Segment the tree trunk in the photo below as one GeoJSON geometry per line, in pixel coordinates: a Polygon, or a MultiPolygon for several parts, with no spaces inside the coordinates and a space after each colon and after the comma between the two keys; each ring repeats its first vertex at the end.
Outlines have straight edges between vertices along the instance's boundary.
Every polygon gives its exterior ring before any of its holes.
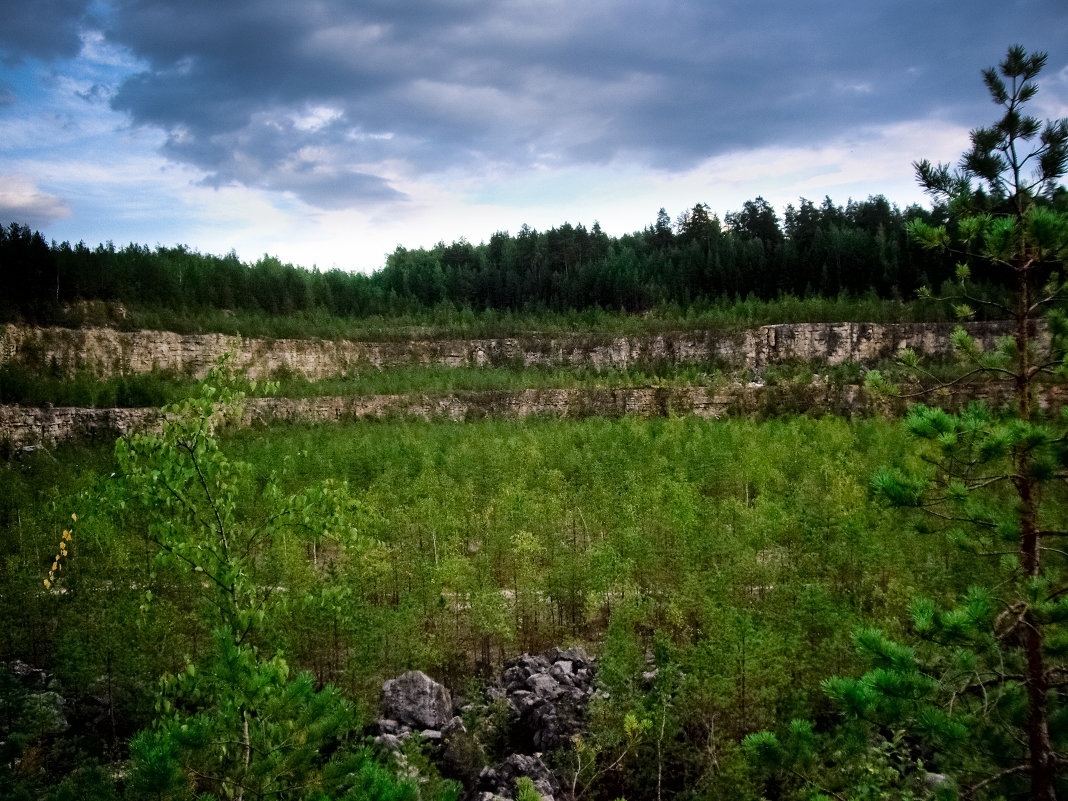
{"type": "MultiPolygon", "coordinates": [[[[1028,744],[1031,781],[1031,798],[1037,801],[1055,801],[1056,764],[1054,751],[1050,738],[1048,716],[1048,681],[1045,668],[1043,623],[1029,609],[1025,617],[1025,653],[1026,659],[1025,680],[1028,702],[1028,744]]],[[[1020,545],[1019,566],[1027,578],[1039,577],[1041,566],[1041,540],[1038,516],[1039,490],[1033,471],[1033,457],[1029,449],[1022,447],[1017,450],[1013,462],[1016,474],[1014,484],[1019,500],[1020,545]]],[[[1016,266],[1019,294],[1015,336],[1017,351],[1015,386],[1019,420],[1030,422],[1033,403],[1033,381],[1030,347],[1035,340],[1036,328],[1030,312],[1031,290],[1026,252],[1022,251],[1016,266]]]]}

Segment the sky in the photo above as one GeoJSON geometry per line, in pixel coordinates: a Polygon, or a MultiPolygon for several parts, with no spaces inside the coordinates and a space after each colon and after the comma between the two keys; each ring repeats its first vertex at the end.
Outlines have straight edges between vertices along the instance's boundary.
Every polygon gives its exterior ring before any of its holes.
{"type": "Polygon", "coordinates": [[[968,147],[968,132],[999,117],[980,78],[1014,43],[1050,54],[1031,111],[1042,119],[1068,117],[1068,3],[1064,0],[856,0],[852,3],[785,0],[83,0],[0,0],[0,224],[14,221],[39,230],[50,240],[177,245],[254,261],[267,253],[299,266],[371,272],[397,247],[429,247],[441,240],[486,241],[494,232],[596,222],[614,237],[650,226],[662,206],[672,218],[701,201],[721,217],[760,195],[782,212],[786,204],[829,197],[837,204],[881,193],[898,206],[929,203],[915,183],[913,161],[955,162],[968,147]]]}

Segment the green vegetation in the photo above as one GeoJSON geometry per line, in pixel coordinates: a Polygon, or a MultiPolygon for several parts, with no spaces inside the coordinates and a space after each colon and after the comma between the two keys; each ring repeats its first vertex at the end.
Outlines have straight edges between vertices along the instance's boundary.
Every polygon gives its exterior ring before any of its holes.
{"type": "MultiPolygon", "coordinates": [[[[647,648],[678,671],[661,757],[680,767],[666,778],[670,792],[718,783],[717,761],[738,759],[737,738],[785,713],[810,714],[823,706],[817,684],[830,667],[846,672],[854,665],[848,630],[873,620],[896,631],[907,599],[920,590],[948,599],[976,569],[973,559],[900,532],[895,519],[868,500],[864,476],[907,450],[895,424],[798,418],[759,424],[742,420],[709,424],[695,419],[463,424],[389,423],[272,429],[269,440],[248,431],[221,443],[244,491],[221,503],[257,532],[268,520],[278,533],[256,543],[254,565],[235,571],[258,588],[279,586],[255,642],[265,658],[281,651],[287,663],[339,688],[360,705],[373,703],[381,679],[416,666],[460,682],[486,660],[569,641],[603,642],[604,674],[614,698],[629,706],[646,703],[640,680],[647,648]],[[683,730],[713,738],[714,752],[694,760],[683,730]]],[[[190,473],[175,453],[170,467],[123,468],[99,452],[34,454],[4,469],[3,656],[54,666],[66,692],[108,696],[116,726],[85,747],[103,756],[122,736],[151,722],[155,677],[183,673],[188,653],[197,674],[220,655],[213,633],[221,614],[210,589],[189,581],[190,562],[157,558],[170,538],[194,526],[159,500],[142,507],[125,487],[130,480],[172,481],[190,473]],[[56,544],[73,511],[79,516],[54,589],[43,588],[56,544]]],[[[601,776],[599,793],[636,791],[653,777],[637,769],[631,776],[601,776]]],[[[634,765],[648,764],[653,739],[645,739],[634,765]]]]}
{"type": "MultiPolygon", "coordinates": [[[[627,369],[574,369],[539,367],[491,368],[430,366],[395,367],[385,370],[369,368],[350,378],[332,378],[313,381],[289,374],[275,376],[276,387],[269,393],[260,385],[250,395],[295,398],[392,394],[440,394],[475,391],[519,391],[525,389],[630,387],[656,385],[681,386],[713,386],[727,382],[728,376],[715,365],[697,364],[675,367],[665,363],[627,369]]],[[[87,373],[79,373],[71,379],[39,374],[19,365],[0,366],[0,403],[39,405],[106,407],[160,406],[190,397],[197,392],[197,382],[160,371],[99,379],[87,373]]],[[[804,366],[785,366],[774,375],[801,374],[804,366]]],[[[814,371],[807,370],[810,380],[814,371]]]]}
{"type": "MultiPolygon", "coordinates": [[[[922,186],[957,209],[958,241],[945,228],[914,221],[909,230],[926,248],[960,253],[958,311],[966,317],[977,299],[968,283],[975,265],[1004,270],[1012,282],[1011,302],[996,308],[1013,321],[1013,332],[986,353],[960,329],[953,335],[965,373],[997,377],[1012,388],[1012,402],[1002,411],[975,404],[957,415],[918,404],[910,410],[906,424],[921,460],[906,469],[885,467],[873,478],[873,488],[893,506],[907,508],[963,551],[990,558],[997,568],[986,581],[977,576],[953,604],[922,595],[909,606],[914,647],[876,628],[860,629],[853,638],[869,669],[861,678],[828,678],[823,687],[847,715],[846,729],[870,745],[879,731],[894,731],[925,745],[935,769],[947,774],[925,788],[943,797],[1005,794],[1051,801],[1065,793],[1064,767],[1068,746],[1065,697],[1068,583],[1064,579],[1065,487],[1068,414],[1047,415],[1036,404],[1041,383],[1068,377],[1068,324],[1062,307],[1066,293],[1058,272],[1068,251],[1068,214],[1054,212],[1037,198],[1051,196],[1068,168],[1068,119],[1044,124],[1024,112],[1047,56],[1012,47],[999,67],[983,71],[986,87],[1005,115],[991,127],[972,130],[972,145],[957,170],[923,161],[915,165],[922,186]],[[1038,336],[1040,320],[1049,336],[1038,336]]],[[[810,723],[795,719],[782,745],[769,731],[746,740],[753,755],[802,794],[841,788],[840,767],[825,773],[810,723]]],[[[921,761],[901,759],[881,787],[918,797],[925,771],[921,761]]],[[[906,371],[917,367],[914,353],[902,358],[906,371]]],[[[841,762],[841,751],[828,761],[841,762]]]]}
{"type": "MultiPolygon", "coordinates": [[[[764,200],[750,201],[722,227],[701,204],[682,214],[673,229],[663,212],[654,228],[612,239],[599,230],[566,224],[540,233],[525,226],[516,237],[502,231],[478,246],[462,241],[415,252],[398,247],[381,270],[369,276],[295,267],[266,256],[253,264],[242,264],[234,254],[222,257],[201,254],[184,247],[151,249],[141,246],[47,244],[40,235],[14,223],[0,230],[0,275],[7,290],[0,302],[0,320],[73,326],[90,324],[241,333],[247,336],[358,338],[500,335],[520,331],[589,330],[628,333],[674,327],[757,324],[787,321],[880,321],[941,318],[946,312],[939,304],[906,303],[924,283],[937,287],[952,276],[952,260],[921,248],[906,235],[908,222],[957,224],[950,208],[896,210],[884,197],[837,207],[828,199],[818,208],[803,198],[799,208],[788,207],[782,224],[764,200]]],[[[1000,299],[1004,289],[995,280],[986,293],[1000,299]]],[[[992,277],[979,270],[976,277],[990,282],[992,277]]],[[[1063,207],[1065,195],[1050,202],[1063,207]]]]}
{"type": "MultiPolygon", "coordinates": [[[[309,380],[284,371],[274,374],[270,392],[264,384],[245,388],[249,397],[309,398],[335,395],[339,397],[402,394],[446,394],[455,392],[520,391],[527,389],[578,388],[589,389],[657,386],[680,387],[723,387],[732,382],[760,381],[770,386],[782,384],[809,384],[818,378],[834,385],[861,384],[869,368],[853,362],[836,365],[791,361],[769,365],[758,372],[750,368],[731,370],[709,363],[671,364],[665,361],[621,369],[541,367],[470,367],[414,366],[362,370],[350,377],[309,380]]],[[[0,366],[0,404],[44,405],[110,408],[158,407],[192,397],[198,390],[198,382],[164,371],[99,378],[83,370],[68,378],[37,371],[16,363],[0,366]]],[[[926,365],[930,375],[948,375],[949,366],[937,362],[926,365]]]]}
{"type": "Polygon", "coordinates": [[[561,335],[584,333],[622,336],[713,328],[739,329],[784,322],[918,322],[951,320],[950,306],[932,300],[906,301],[880,298],[870,293],[861,296],[799,297],[787,294],[765,301],[750,295],[744,299],[720,298],[713,301],[697,300],[683,307],[673,303],[658,305],[638,315],[595,307],[557,312],[545,309],[522,311],[486,308],[479,311],[445,302],[428,309],[416,306],[403,313],[339,316],[322,309],[298,311],[283,315],[255,309],[217,309],[209,307],[169,307],[133,302],[82,301],[61,307],[45,319],[18,314],[10,320],[37,320],[67,327],[106,326],[128,331],[142,329],[171,331],[182,334],[215,333],[264,338],[308,338],[384,342],[423,339],[487,338],[531,334],[561,335]]]}

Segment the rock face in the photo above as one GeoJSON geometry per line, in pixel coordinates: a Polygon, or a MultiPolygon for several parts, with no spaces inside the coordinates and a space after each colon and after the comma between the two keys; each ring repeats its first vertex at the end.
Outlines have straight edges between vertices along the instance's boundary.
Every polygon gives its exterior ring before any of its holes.
{"type": "Polygon", "coordinates": [[[452,702],[448,690],[421,671],[410,671],[397,678],[385,682],[383,689],[384,697],[383,706],[386,719],[395,721],[401,726],[416,730],[431,730],[440,731],[452,718],[452,702]]]}
{"type": "MultiPolygon", "coordinates": [[[[454,393],[440,396],[392,395],[306,398],[246,398],[241,425],[267,425],[282,421],[331,422],[398,417],[460,421],[489,417],[520,418],[535,415],[566,418],[689,415],[715,419],[726,415],[833,414],[844,417],[903,412],[906,402],[874,396],[863,387],[815,382],[808,384],[761,385],[755,384],[720,387],[641,387],[606,389],[556,389],[454,393]]],[[[0,444],[9,450],[83,439],[112,439],[130,432],[156,429],[162,416],[157,408],[105,409],[0,405],[0,444]]],[[[959,386],[951,396],[934,396],[940,405],[950,409],[980,397],[995,403],[1001,400],[991,388],[959,386]]],[[[1052,410],[1065,405],[1062,390],[1052,386],[1038,402],[1052,410]]]]}
{"type": "Polygon", "coordinates": [[[496,768],[485,768],[479,778],[478,788],[466,797],[472,801],[490,801],[494,799],[514,799],[517,779],[524,776],[530,778],[543,801],[554,801],[560,791],[561,785],[560,781],[539,754],[511,754],[496,768]]]}
{"type": "MultiPolygon", "coordinates": [[[[596,336],[378,343],[289,340],[246,340],[220,335],[183,336],[166,332],[0,326],[0,362],[108,375],[143,372],[156,367],[202,377],[218,355],[234,351],[235,368],[247,370],[249,378],[276,375],[280,370],[313,379],[402,364],[478,365],[511,364],[623,368],[652,361],[702,362],[757,368],[790,358],[836,364],[848,361],[871,363],[908,347],[930,355],[947,351],[952,324],[883,325],[853,323],[845,324],[784,324],[737,332],[703,331],[630,338],[596,336]]],[[[242,424],[253,425],[296,420],[318,422],[402,416],[460,421],[488,416],[512,418],[541,415],[575,418],[594,416],[693,414],[708,418],[732,414],[828,413],[844,416],[903,411],[904,403],[871,397],[862,387],[817,382],[771,386],[737,384],[723,387],[628,387],[612,389],[553,389],[451,393],[438,396],[414,395],[247,399],[242,424]]],[[[159,425],[158,409],[38,408],[0,405],[0,450],[8,451],[78,439],[110,438],[159,425]]],[[[986,348],[1006,329],[1000,322],[969,325],[969,332],[986,348]]],[[[943,406],[985,396],[962,387],[950,398],[937,399],[943,406]]],[[[1044,399],[1052,408],[1060,405],[1060,399],[1051,395],[1044,399]]]]}
{"type": "Polygon", "coordinates": [[[467,801],[487,801],[514,798],[517,778],[527,776],[545,801],[554,801],[565,784],[541,753],[569,748],[573,737],[584,729],[587,705],[594,692],[595,663],[581,647],[564,650],[554,649],[538,655],[526,654],[507,664],[482,699],[462,706],[463,717],[454,716],[446,689],[421,672],[412,671],[383,684],[383,718],[377,722],[375,742],[381,750],[393,753],[403,763],[402,747],[404,740],[417,735],[430,744],[432,756],[443,775],[462,781],[467,801]],[[503,705],[506,721],[492,721],[503,705]],[[480,737],[494,740],[496,749],[480,741],[480,737]]]}
{"type": "MultiPolygon", "coordinates": [[[[234,353],[233,366],[255,380],[284,372],[312,379],[349,375],[355,370],[417,364],[451,366],[488,366],[512,364],[603,368],[625,368],[648,362],[688,363],[710,361],[734,368],[762,366],[789,359],[837,364],[849,361],[868,362],[892,356],[906,346],[928,355],[950,353],[949,334],[956,324],[805,323],[772,325],[741,331],[692,331],[632,337],[614,337],[594,334],[559,337],[528,336],[509,338],[471,340],[420,340],[380,343],[345,341],[275,339],[246,339],[218,334],[187,335],[149,330],[123,332],[107,328],[33,328],[7,325],[0,328],[0,362],[33,363],[71,372],[82,369],[101,375],[147,372],[154,368],[202,378],[222,354],[234,353]]],[[[973,323],[965,327],[985,348],[1008,329],[1004,323],[973,323]]]]}

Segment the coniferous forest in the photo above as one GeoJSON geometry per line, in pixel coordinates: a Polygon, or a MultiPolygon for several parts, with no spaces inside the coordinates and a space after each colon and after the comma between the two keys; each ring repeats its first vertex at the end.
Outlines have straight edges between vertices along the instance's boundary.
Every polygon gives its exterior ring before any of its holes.
{"type": "Polygon", "coordinates": [[[958,327],[950,362],[907,349],[880,363],[789,364],[733,373],[724,364],[659,362],[620,372],[491,364],[474,369],[365,367],[314,386],[285,371],[253,383],[219,363],[203,380],[191,375],[98,375],[12,348],[0,365],[0,417],[17,406],[168,406],[158,426],[121,436],[4,449],[0,473],[0,797],[14,799],[347,799],[695,799],[1052,799],[1068,796],[1068,418],[1060,391],[1068,372],[1068,327],[1062,271],[1068,248],[1068,120],[1039,121],[1027,113],[1046,57],[1014,47],[983,78],[1001,117],[974,132],[958,165],[915,164],[933,207],[899,209],[881,196],[846,203],[798,201],[779,214],[760,197],[720,219],[703,203],[618,238],[579,224],[395,252],[370,276],[201,254],[195,249],[56,243],[15,222],[0,230],[0,314],[11,329],[88,326],[362,341],[581,333],[613,337],[710,328],[738,330],[768,323],[1002,321],[1005,334],[987,347],[958,327]],[[415,394],[539,387],[759,385],[806,380],[845,383],[910,404],[905,415],[700,415],[470,416],[460,422],[404,416],[239,426],[242,405],[253,395],[415,394]],[[382,712],[383,681],[420,670],[452,693],[442,723],[402,730],[382,712]],[[999,402],[968,401],[964,388],[997,386],[999,402]],[[539,653],[556,673],[531,673],[539,653]],[[567,736],[531,740],[534,728],[567,736]]]}
{"type": "MultiPolygon", "coordinates": [[[[1,311],[6,318],[46,323],[63,321],[63,309],[81,301],[117,301],[132,307],[164,306],[178,310],[223,309],[275,315],[320,314],[338,317],[392,316],[422,313],[443,306],[473,311],[562,312],[594,309],[635,314],[670,306],[699,309],[725,300],[855,296],[908,299],[923,285],[938,287],[953,275],[953,259],[927,251],[908,238],[907,225],[912,221],[957,225],[946,203],[929,210],[914,206],[902,211],[881,196],[837,207],[828,197],[818,206],[804,199],[786,209],[782,220],[763,198],[746,202],[740,211],[728,213],[723,223],[700,202],[673,221],[663,209],[644,231],[611,238],[595,223],[591,228],[567,223],[540,233],[524,225],[515,236],[501,231],[477,246],[462,240],[424,250],[398,247],[382,269],[370,275],[302,269],[268,256],[250,264],[231,256],[210,256],[185,248],[48,243],[39,234],[13,222],[0,237],[6,291],[1,311]]],[[[994,271],[975,276],[979,282],[1001,283],[1004,278],[994,271]]]]}

